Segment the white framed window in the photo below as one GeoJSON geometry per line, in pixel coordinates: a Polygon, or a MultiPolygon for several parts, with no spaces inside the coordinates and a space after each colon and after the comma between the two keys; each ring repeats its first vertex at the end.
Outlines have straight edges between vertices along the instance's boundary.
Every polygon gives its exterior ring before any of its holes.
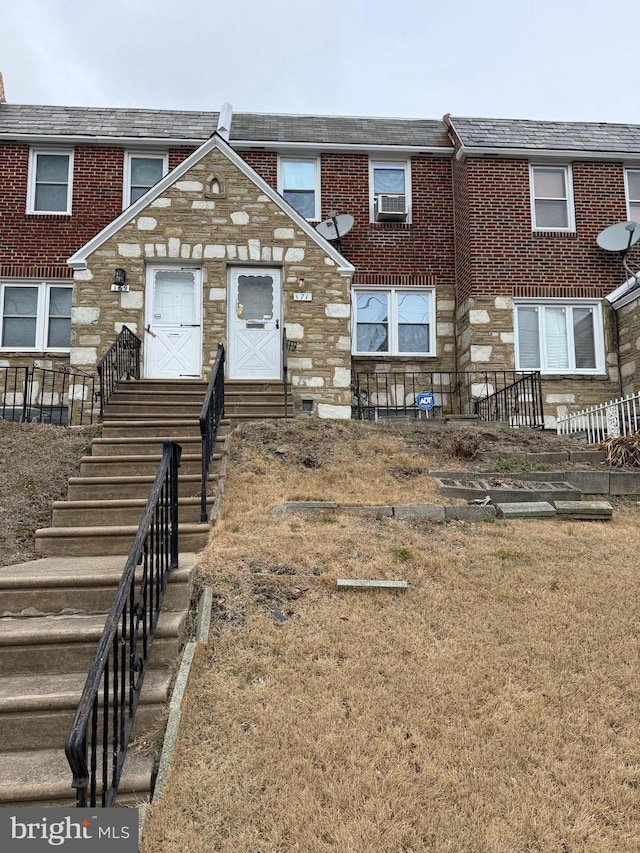
{"type": "Polygon", "coordinates": [[[0,349],[14,351],[68,351],[70,347],[72,295],[73,286],[43,282],[20,283],[7,281],[0,286],[0,307],[2,314],[2,324],[0,330],[0,349]]]}
{"type": "Polygon", "coordinates": [[[572,171],[569,165],[560,166],[538,165],[530,164],[531,210],[533,231],[548,231],[571,232],[575,231],[575,222],[572,183],[572,171]]]}
{"type": "Polygon", "coordinates": [[[411,179],[410,164],[409,160],[399,161],[369,160],[370,218],[372,222],[381,221],[411,222],[411,179]]]}
{"type": "Polygon", "coordinates": [[[435,356],[435,292],[433,288],[402,288],[355,288],[352,295],[353,315],[353,333],[352,350],[354,354],[369,355],[378,354],[435,356]]]}
{"type": "Polygon", "coordinates": [[[597,301],[579,300],[525,300],[514,303],[514,319],[516,358],[516,370],[539,370],[546,373],[600,374],[604,372],[604,344],[601,303],[597,301]]]}
{"type": "Polygon", "coordinates": [[[168,155],[164,153],[125,152],[123,198],[123,208],[127,207],[141,197],[168,172],[168,155]]]}
{"type": "Polygon", "coordinates": [[[629,220],[640,223],[640,169],[625,169],[625,175],[626,195],[628,216],[629,220]]]}
{"type": "Polygon", "coordinates": [[[320,221],[320,158],[303,158],[280,156],[278,160],[278,191],[297,212],[307,220],[320,221]]]}
{"type": "Polygon", "coordinates": [[[29,172],[27,199],[27,213],[36,214],[55,214],[70,215],[72,202],[73,151],[30,149],[29,172]]]}

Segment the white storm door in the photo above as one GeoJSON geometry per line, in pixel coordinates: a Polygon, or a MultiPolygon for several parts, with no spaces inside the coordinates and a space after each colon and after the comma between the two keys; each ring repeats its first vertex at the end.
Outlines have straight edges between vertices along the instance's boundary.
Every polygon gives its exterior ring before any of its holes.
{"type": "Polygon", "coordinates": [[[229,379],[281,379],[281,272],[277,269],[249,268],[232,268],[229,272],[228,371],[229,379]]]}
{"type": "Polygon", "coordinates": [[[148,271],[146,324],[145,333],[145,377],[150,378],[162,378],[189,379],[201,377],[202,348],[202,297],[201,274],[200,269],[151,267],[148,271]]]}

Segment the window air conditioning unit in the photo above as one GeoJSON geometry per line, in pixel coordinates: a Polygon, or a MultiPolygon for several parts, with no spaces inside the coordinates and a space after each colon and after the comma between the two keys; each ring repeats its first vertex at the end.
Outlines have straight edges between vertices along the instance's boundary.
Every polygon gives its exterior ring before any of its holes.
{"type": "Polygon", "coordinates": [[[375,208],[376,218],[379,221],[394,220],[400,220],[405,219],[407,214],[406,203],[406,196],[403,194],[387,194],[381,193],[376,196],[376,204],[375,208]]]}

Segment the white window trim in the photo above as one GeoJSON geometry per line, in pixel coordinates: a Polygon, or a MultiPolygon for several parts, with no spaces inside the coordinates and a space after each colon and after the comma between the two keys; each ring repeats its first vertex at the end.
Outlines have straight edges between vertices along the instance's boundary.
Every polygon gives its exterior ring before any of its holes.
{"type": "Polygon", "coordinates": [[[280,195],[284,197],[284,176],[283,163],[288,162],[299,162],[310,163],[314,165],[314,216],[307,221],[319,222],[321,217],[321,162],[319,156],[289,155],[278,154],[277,173],[277,190],[280,195]]]}
{"type": "Polygon", "coordinates": [[[404,169],[405,175],[405,191],[407,210],[406,218],[397,221],[404,223],[412,223],[412,197],[411,174],[411,163],[410,159],[401,159],[369,158],[369,210],[370,222],[377,222],[375,214],[374,170],[378,166],[393,166],[404,169]]]}
{"type": "Polygon", "coordinates": [[[630,189],[628,177],[630,172],[638,173],[640,177],[640,169],[632,168],[625,168],[625,191],[627,214],[628,220],[639,221],[633,219],[631,212],[631,203],[633,203],[640,206],[640,197],[636,199],[631,199],[630,189]]]}
{"type": "Polygon", "coordinates": [[[362,286],[352,287],[351,310],[352,348],[352,355],[378,358],[391,357],[433,357],[437,355],[436,310],[435,287],[404,286],[399,287],[383,286],[362,286]],[[356,349],[357,343],[357,323],[356,294],[378,292],[390,295],[389,306],[389,349],[384,352],[359,351],[356,349]],[[429,352],[398,352],[398,341],[397,301],[395,296],[399,293],[416,293],[429,296],[429,352]]]}
{"type": "Polygon", "coordinates": [[[29,154],[27,200],[27,206],[26,210],[27,214],[46,216],[58,216],[71,215],[72,211],[73,180],[74,166],[74,149],[38,148],[31,148],[29,154]],[[66,210],[60,211],[44,211],[35,209],[36,187],[36,164],[38,155],[65,155],[69,157],[68,181],[67,186],[67,206],[66,210]]]}
{"type": "MultiPolygon", "coordinates": [[[[565,299],[535,299],[521,298],[513,300],[514,355],[515,369],[519,371],[526,371],[531,372],[539,369],[542,374],[555,375],[605,375],[605,355],[602,306],[601,300],[573,298],[565,299]],[[540,346],[541,359],[543,363],[540,368],[519,367],[519,331],[517,313],[519,307],[545,307],[543,306],[560,307],[587,307],[594,308],[594,343],[596,362],[596,367],[592,369],[579,369],[571,366],[567,368],[555,369],[548,368],[545,363],[546,355],[546,350],[545,346],[540,346]]],[[[568,324],[568,346],[570,363],[575,357],[575,351],[573,347],[573,324],[568,324]]],[[[539,326],[542,339],[540,343],[544,343],[544,322],[539,326]]]]}
{"type": "Polygon", "coordinates": [[[123,210],[131,205],[131,158],[145,158],[162,160],[162,178],[168,174],[168,152],[160,153],[157,151],[149,151],[125,150],[123,177],[123,210]]]}
{"type": "Polygon", "coordinates": [[[22,279],[17,280],[3,279],[0,285],[0,325],[4,322],[4,307],[5,287],[19,287],[38,288],[38,295],[36,321],[36,345],[32,347],[25,347],[5,346],[2,340],[2,324],[0,326],[0,352],[54,352],[66,353],[70,352],[71,347],[46,347],[46,342],[48,327],[50,294],[51,288],[65,288],[73,291],[73,285],[65,281],[49,281],[22,279]]]}
{"type": "Polygon", "coordinates": [[[530,191],[531,221],[533,232],[559,233],[574,233],[576,228],[575,223],[575,214],[573,188],[572,168],[570,164],[559,165],[540,162],[529,163],[530,191]],[[567,227],[558,227],[538,226],[536,223],[535,204],[534,171],[536,168],[545,169],[564,170],[565,174],[565,183],[567,194],[566,200],[568,211],[568,223],[567,227]]]}

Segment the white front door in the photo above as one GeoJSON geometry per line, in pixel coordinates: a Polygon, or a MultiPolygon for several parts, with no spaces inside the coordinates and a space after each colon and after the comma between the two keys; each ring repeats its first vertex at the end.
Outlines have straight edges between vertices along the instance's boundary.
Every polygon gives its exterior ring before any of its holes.
{"type": "Polygon", "coordinates": [[[149,267],[147,285],[145,341],[145,377],[150,378],[179,378],[189,379],[201,377],[202,348],[202,300],[201,271],[195,268],[149,267]]]}
{"type": "Polygon", "coordinates": [[[229,270],[228,377],[232,379],[280,379],[282,354],[281,321],[281,272],[277,269],[249,268],[233,268],[229,270]]]}

